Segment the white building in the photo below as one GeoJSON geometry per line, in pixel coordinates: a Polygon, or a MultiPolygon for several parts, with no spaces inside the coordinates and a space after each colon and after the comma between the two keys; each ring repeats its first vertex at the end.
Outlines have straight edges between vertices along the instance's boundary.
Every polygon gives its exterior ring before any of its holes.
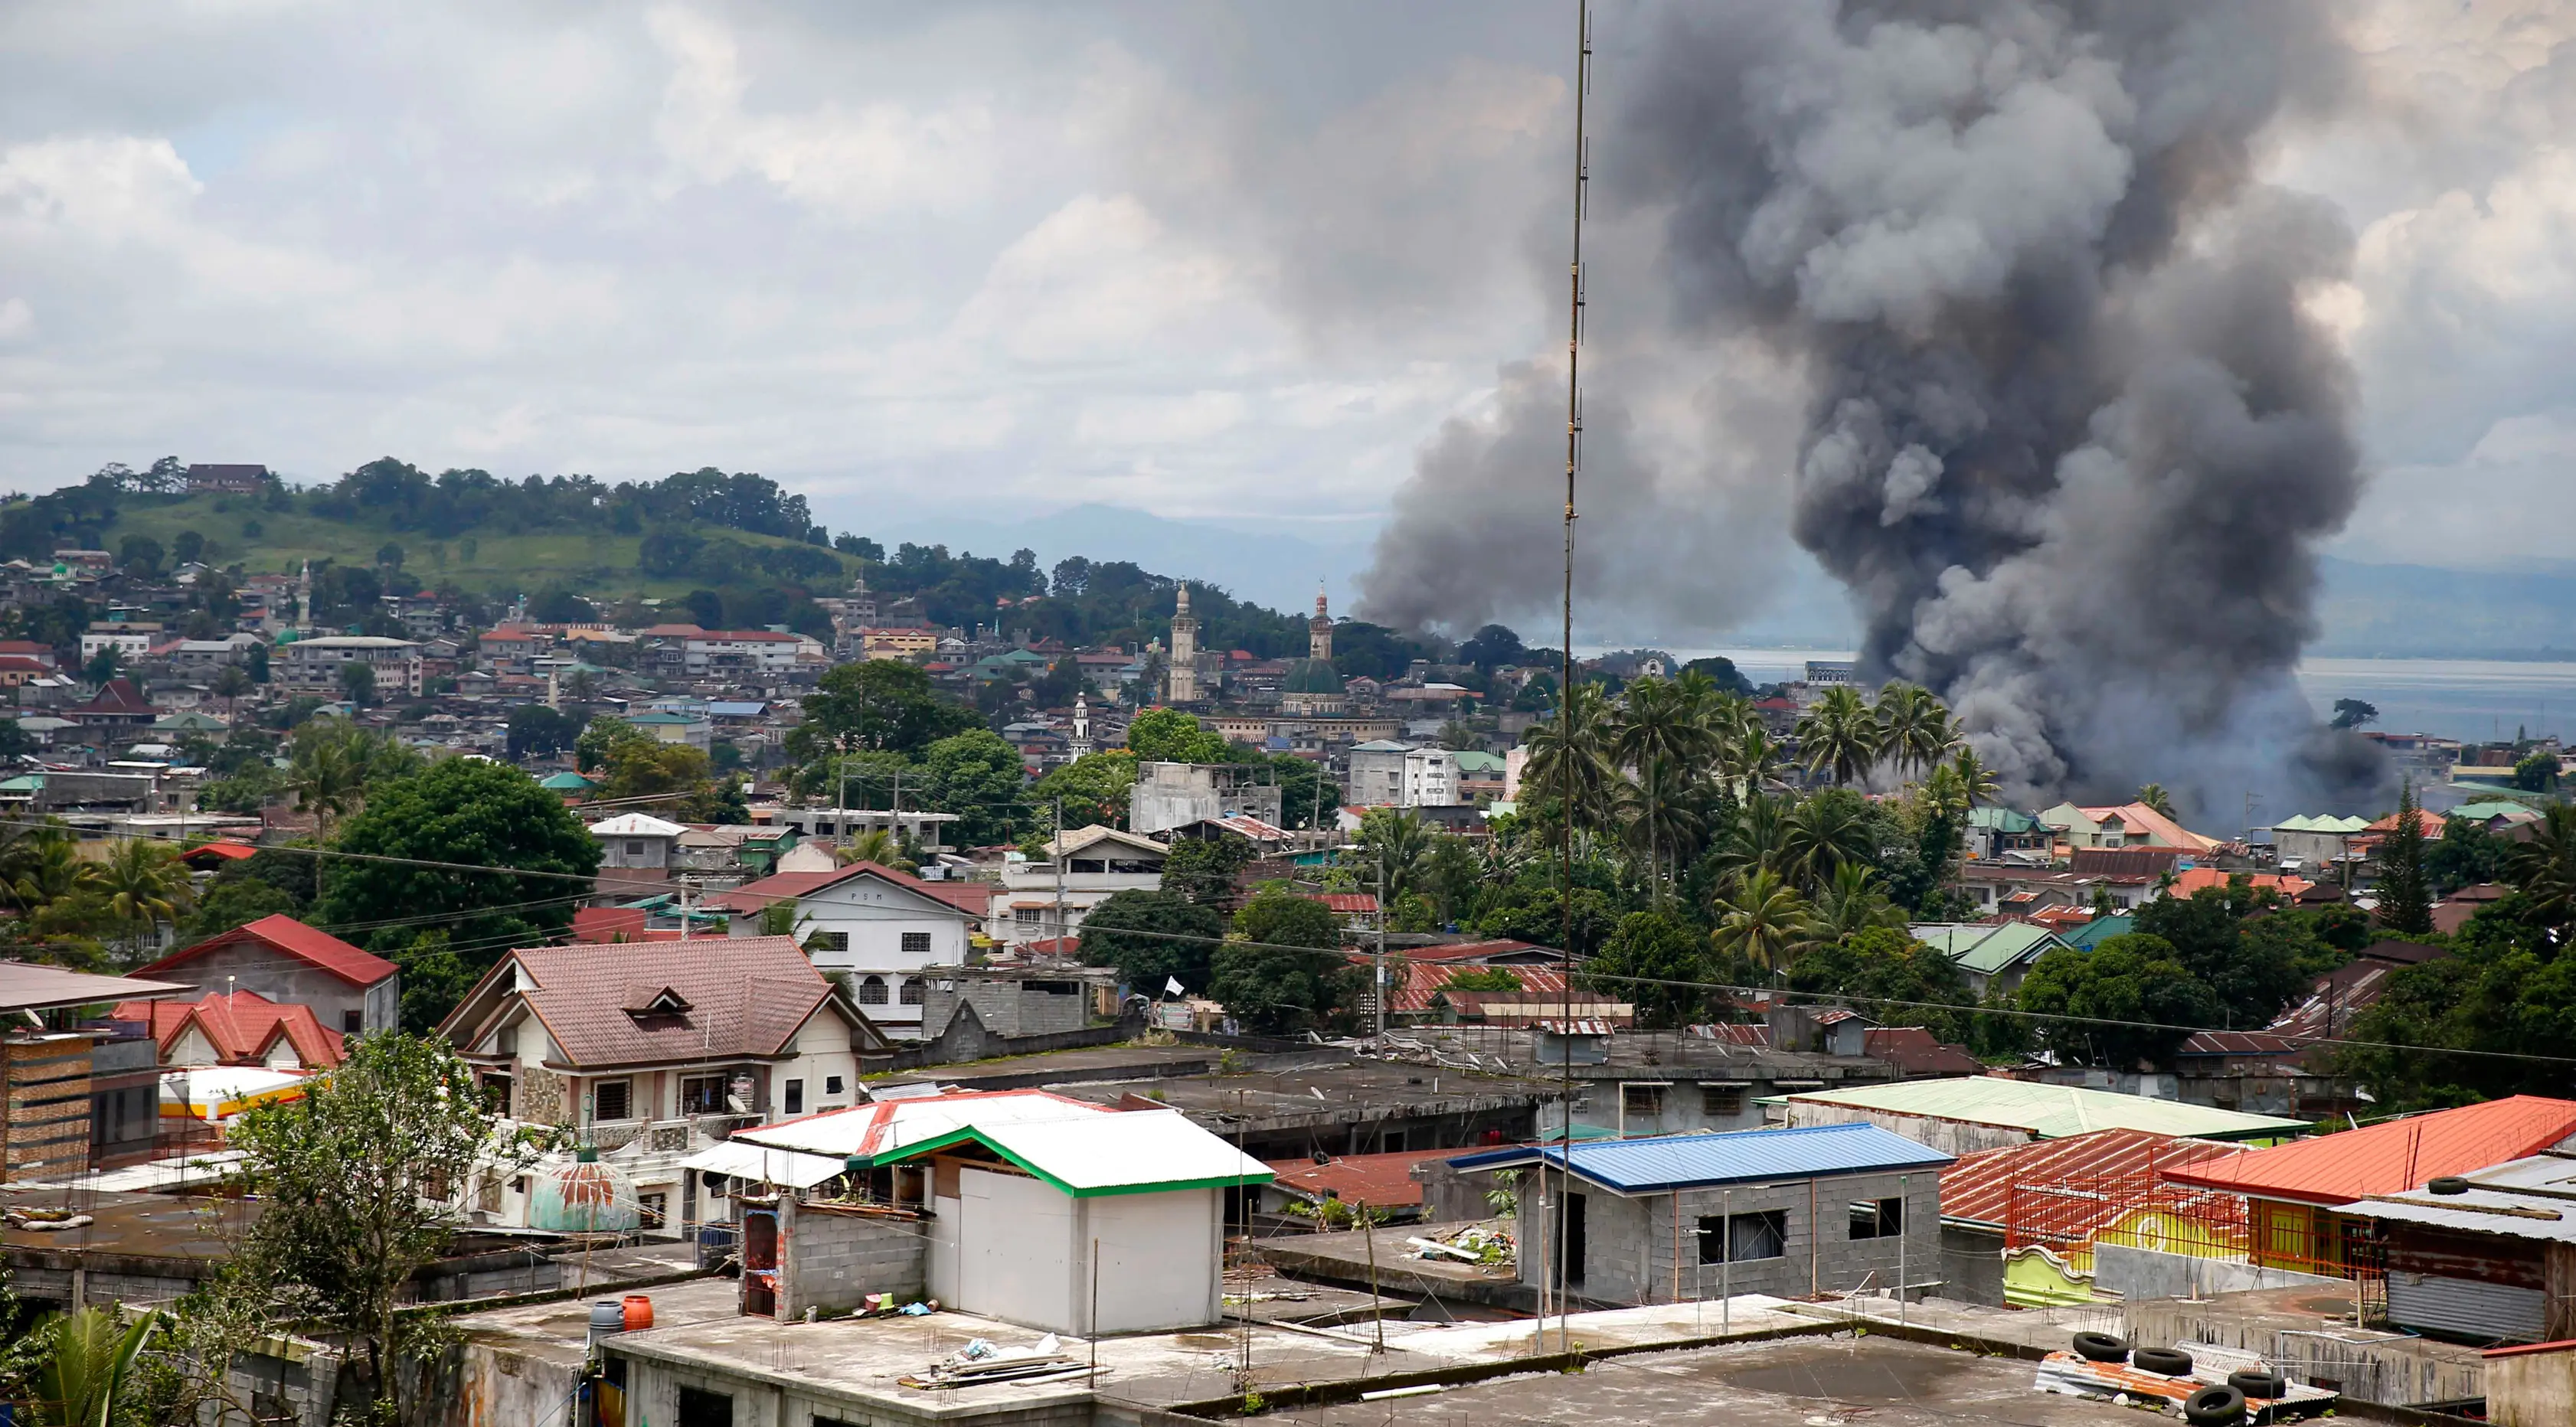
{"type": "Polygon", "coordinates": [[[686,671],[691,678],[730,673],[780,673],[795,670],[804,658],[824,659],[824,645],[812,636],[763,630],[745,631],[700,631],[683,637],[682,652],[686,671]]]}
{"type": "Polygon", "coordinates": [[[140,624],[102,623],[85,630],[80,637],[80,654],[84,664],[95,659],[102,650],[115,649],[123,659],[131,660],[146,654],[163,636],[162,626],[156,623],[140,624]]]}
{"type": "Polygon", "coordinates": [[[690,830],[684,826],[642,813],[627,813],[590,825],[589,831],[601,847],[601,869],[648,870],[657,875],[666,874],[673,863],[673,851],[679,838],[690,830]]]}
{"type": "Polygon", "coordinates": [[[1405,807],[1454,806],[1460,804],[1458,763],[1454,753],[1445,749],[1416,746],[1388,740],[1375,740],[1353,745],[1348,754],[1348,783],[1344,801],[1353,805],[1405,807]]]}
{"type": "Polygon", "coordinates": [[[1121,890],[1159,890],[1167,845],[1151,838],[1098,825],[1068,831],[1046,846],[1046,861],[1009,861],[1003,870],[1009,940],[1016,944],[1076,934],[1086,913],[1121,890]]]}
{"type": "Polygon", "coordinates": [[[764,911],[776,902],[796,907],[791,933],[816,968],[845,980],[858,1007],[888,1037],[917,1040],[923,1033],[924,969],[935,966],[964,964],[984,910],[983,899],[948,896],[946,888],[870,862],[830,870],[781,872],[753,881],[709,901],[708,908],[729,914],[731,934],[738,938],[760,936],[764,911]]]}

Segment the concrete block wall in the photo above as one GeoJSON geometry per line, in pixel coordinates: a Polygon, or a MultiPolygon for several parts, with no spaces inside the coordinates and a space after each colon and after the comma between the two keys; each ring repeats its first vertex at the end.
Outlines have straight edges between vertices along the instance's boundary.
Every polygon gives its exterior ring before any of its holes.
{"type": "MultiPolygon", "coordinates": [[[[1606,1303],[1643,1304],[1717,1296],[1723,1289],[1796,1298],[1814,1291],[1894,1290],[1902,1261],[1906,1282],[1917,1297],[1943,1278],[1937,1171],[1843,1176],[1811,1181],[1804,1180],[1628,1198],[1577,1182],[1572,1191],[1584,1198],[1585,1246],[1582,1277],[1573,1290],[1584,1298],[1606,1303]],[[1698,1233],[1700,1218],[1772,1212],[1783,1216],[1783,1251],[1778,1257],[1701,1264],[1698,1233]],[[1856,1201],[1904,1198],[1904,1237],[1851,1238],[1851,1207],[1856,1201]]],[[[1522,1278],[1533,1285],[1546,1270],[1536,1248],[1546,1242],[1553,1258],[1558,1216],[1525,1184],[1521,1200],[1522,1278]],[[1544,1211],[1547,1223],[1533,1222],[1544,1211]]],[[[1550,1175],[1546,1198],[1563,1191],[1560,1178],[1550,1175]]]]}
{"type": "Polygon", "coordinates": [[[781,1202],[777,1317],[783,1321],[801,1317],[809,1307],[832,1312],[856,1307],[869,1293],[917,1296],[925,1292],[927,1236],[922,1222],[837,1211],[829,1206],[801,1204],[789,1196],[781,1202]]]}

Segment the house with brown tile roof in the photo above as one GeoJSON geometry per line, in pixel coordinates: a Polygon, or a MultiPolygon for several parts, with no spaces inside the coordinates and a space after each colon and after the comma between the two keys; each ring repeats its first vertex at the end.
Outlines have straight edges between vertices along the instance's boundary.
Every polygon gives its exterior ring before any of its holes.
{"type": "Polygon", "coordinates": [[[799,1115],[853,1103],[860,1056],[891,1053],[891,1045],[789,937],[703,938],[676,941],[550,946],[512,950],[478,982],[439,1029],[518,1119],[567,1126],[587,1135],[601,1124],[717,1116],[799,1115]]]}
{"type": "Polygon", "coordinates": [[[870,861],[826,870],[781,872],[753,881],[708,901],[709,909],[728,914],[734,938],[758,936],[764,910],[782,901],[795,906],[792,938],[806,950],[814,966],[845,980],[859,1009],[887,1035],[900,1039],[921,1038],[927,967],[962,965],[969,957],[971,936],[984,928],[991,890],[978,886],[970,894],[953,884],[930,882],[870,861]]]}

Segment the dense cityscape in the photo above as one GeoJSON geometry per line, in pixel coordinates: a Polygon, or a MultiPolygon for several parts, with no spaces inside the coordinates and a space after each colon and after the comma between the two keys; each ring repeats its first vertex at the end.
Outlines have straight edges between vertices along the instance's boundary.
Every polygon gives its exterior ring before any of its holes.
{"type": "Polygon", "coordinates": [[[2144,1409],[2204,1427],[2333,1417],[2527,1427],[2576,1421],[2576,824],[2552,495],[2401,507],[2416,487],[2564,456],[2549,392],[2525,389],[2445,475],[2418,406],[2478,384],[2471,357],[2373,327],[2459,297],[2399,260],[2505,261],[2428,226],[2535,205],[2539,179],[2387,206],[2543,110],[2568,17],[2177,4],[2145,14],[2042,1],[1817,4],[1622,9],[1428,10],[1395,23],[1367,78],[1242,14],[826,18],[776,6],[571,20],[558,45],[434,19],[415,58],[319,17],[209,16],[133,41],[0,19],[0,74],[219,40],[294,96],[114,138],[50,80],[0,107],[0,652],[0,1423],[225,1427],[1174,1427],[1269,1416],[1325,1427],[1447,1422],[2109,1427],[2144,1409]],[[359,64],[401,117],[358,158],[359,102],[284,81],[304,44],[359,64]],[[146,359],[89,345],[64,318],[94,279],[168,327],[146,359]],[[328,280],[193,223],[312,223],[328,280]],[[2357,629],[2402,672],[2320,683],[2305,659],[2357,629]],[[196,346],[193,263],[263,319],[196,346]],[[653,165],[516,167],[520,138],[605,155],[649,130],[653,165]],[[394,295],[357,255],[432,246],[447,287],[394,295]],[[460,34],[508,63],[423,110],[399,82],[448,83],[460,34]],[[2530,670],[2531,692],[2472,707],[2452,655],[2530,670]],[[1823,643],[1757,633],[1806,580],[1826,591],[1823,643]],[[581,262],[533,214],[595,205],[581,262]],[[688,314],[675,338],[622,315],[642,290],[688,314]],[[1287,533],[1349,520],[1369,538],[1346,558],[1287,533]],[[2387,137],[2400,92],[2451,144],[2387,137]],[[1174,79],[1201,64],[1245,87],[1221,103],[1174,79]],[[962,288],[938,264],[983,242],[990,271],[962,288]],[[247,204],[324,173],[329,201],[247,204]],[[1147,256],[1093,287],[1099,244],[1147,256]]]}

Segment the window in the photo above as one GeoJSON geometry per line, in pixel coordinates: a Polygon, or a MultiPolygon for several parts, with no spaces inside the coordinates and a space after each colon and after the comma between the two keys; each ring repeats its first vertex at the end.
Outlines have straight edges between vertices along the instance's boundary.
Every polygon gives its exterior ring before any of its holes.
{"type": "Polygon", "coordinates": [[[1044,908],[1036,907],[1019,907],[1014,909],[1014,919],[1019,925],[1027,927],[1036,927],[1042,924],[1044,908]]]}
{"type": "Polygon", "coordinates": [[[921,977],[908,977],[901,984],[898,997],[900,1004],[916,1006],[924,1004],[926,993],[926,984],[921,977]]]}
{"type": "Polygon", "coordinates": [[[1704,1264],[1781,1258],[1785,1255],[1786,1210],[1775,1210],[1723,1216],[1702,1216],[1698,1221],[1699,1261],[1704,1264]]]}
{"type": "Polygon", "coordinates": [[[801,1114],[803,1110],[804,1090],[804,1080],[791,1078],[785,1081],[785,1112],[790,1115],[801,1114]]]}
{"type": "Polygon", "coordinates": [[[1722,1116],[1729,1117],[1738,1116],[1743,1113],[1746,1097],[1746,1088],[1739,1085],[1702,1085],[1704,1115],[1715,1117],[1722,1116]]]}
{"type": "Polygon", "coordinates": [[[806,951],[810,954],[817,951],[844,953],[848,950],[848,932],[815,932],[809,936],[805,945],[806,951]]]}
{"type": "Polygon", "coordinates": [[[658,1230],[665,1226],[667,1212],[667,1192],[651,1192],[638,1195],[641,1228],[648,1230],[658,1230]]]}
{"type": "Polygon", "coordinates": [[[487,1109],[502,1115],[509,1115],[512,1083],[511,1077],[505,1074],[484,1073],[479,1082],[483,1092],[487,1109]]]}
{"type": "Polygon", "coordinates": [[[1903,1200],[1898,1197],[1851,1203],[1849,1214],[1849,1238],[1856,1240],[1889,1237],[1901,1237],[1903,1232],[1903,1200]]]}
{"type": "Polygon", "coordinates": [[[911,956],[927,957],[932,954],[932,936],[926,932],[906,932],[901,934],[901,950],[904,955],[911,956]]]}
{"type": "Polygon", "coordinates": [[[683,1385],[678,1388],[677,1427],[734,1427],[733,1400],[730,1395],[683,1385]]]}
{"type": "Polygon", "coordinates": [[[863,978],[859,985],[857,998],[859,1003],[865,1005],[886,1005],[889,1000],[888,989],[883,978],[872,974],[863,978]]]}
{"type": "Polygon", "coordinates": [[[622,1120],[629,1117],[630,1105],[630,1082],[622,1080],[596,1082],[593,1092],[593,1120],[622,1120]]]}
{"type": "Polygon", "coordinates": [[[645,842],[640,839],[630,839],[625,842],[624,849],[624,855],[630,858],[637,858],[645,855],[645,842]]]}
{"type": "Polygon", "coordinates": [[[1622,1112],[1629,1116],[1653,1117],[1662,1114],[1666,1085],[1630,1083],[1622,1085],[1622,1112]]]}
{"type": "Polygon", "coordinates": [[[342,1017],[342,1030],[345,1035],[357,1035],[363,1032],[364,1011],[354,1010],[344,1010],[342,1017]]]}
{"type": "Polygon", "coordinates": [[[843,1093],[844,1088],[843,1077],[834,1075],[826,1077],[825,1094],[833,1096],[837,1096],[843,1093]]]}
{"type": "Polygon", "coordinates": [[[685,1114],[716,1114],[725,1112],[726,1078],[720,1075],[686,1077],[680,1082],[681,1112],[685,1114]]]}

